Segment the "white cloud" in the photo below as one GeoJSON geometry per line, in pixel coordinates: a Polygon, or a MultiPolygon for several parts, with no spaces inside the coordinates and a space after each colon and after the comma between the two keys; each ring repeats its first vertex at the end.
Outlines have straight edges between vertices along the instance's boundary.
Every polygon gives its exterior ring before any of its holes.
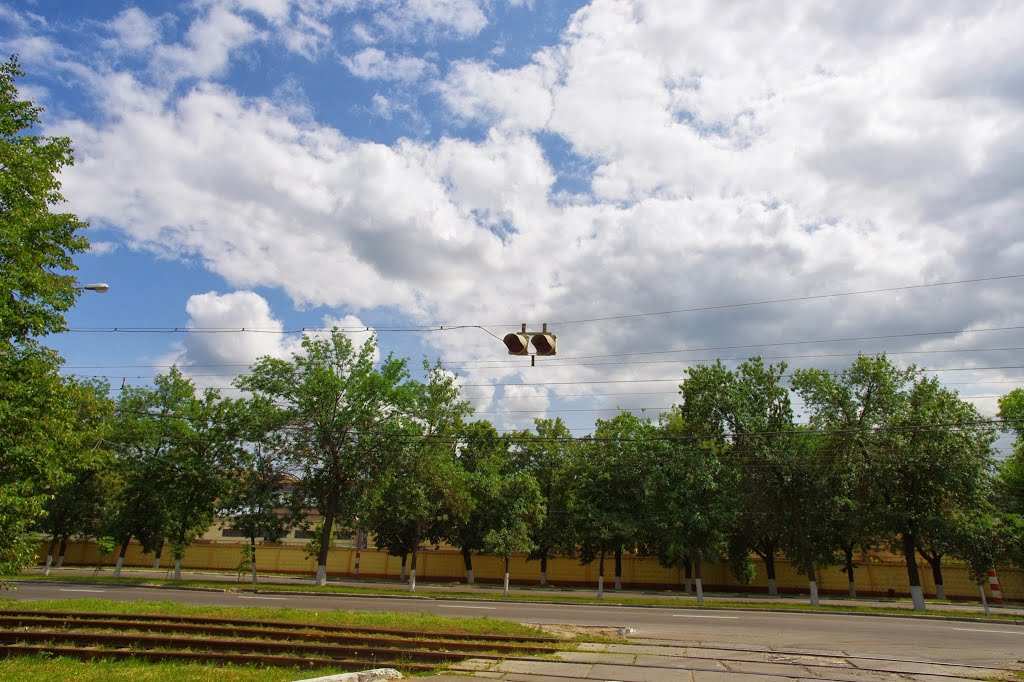
{"type": "MultiPolygon", "coordinates": [[[[503,70],[488,61],[458,61],[432,89],[454,116],[487,129],[473,139],[401,140],[391,146],[360,142],[322,121],[313,106],[292,108],[207,83],[171,97],[123,73],[106,74],[94,81],[104,123],[65,122],[60,129],[75,138],[79,163],[64,176],[72,210],[122,227],[134,246],[199,260],[235,287],[279,286],[300,306],[342,306],[360,312],[389,306],[417,321],[507,325],[587,319],[1024,271],[1024,190],[1020,48],[1009,27],[1022,25],[1024,9],[1009,5],[908,3],[894,8],[792,3],[780,8],[662,0],[596,0],[576,13],[556,45],[539,50],[528,64],[503,70]],[[560,200],[568,171],[583,172],[584,193],[560,200]]],[[[684,364],[578,366],[566,357],[998,325],[1010,303],[964,288],[848,298],[559,326],[560,355],[536,368],[499,362],[463,372],[475,383],[502,380],[598,381],[681,377],[684,364]]],[[[172,61],[163,50],[160,60],[194,76],[219,74],[245,45],[263,38],[243,16],[211,10],[172,61]],[[199,44],[200,28],[213,36],[210,48],[199,44]]],[[[469,35],[487,20],[477,3],[376,1],[370,30],[393,36],[428,29],[469,35]],[[468,11],[469,23],[457,24],[456,6],[468,11]]],[[[368,47],[346,63],[359,76],[413,82],[425,73],[426,62],[368,47]]],[[[457,344],[437,341],[440,352],[477,362],[503,354],[496,339],[469,329],[457,344]]],[[[911,349],[921,341],[909,339],[871,344],[825,344],[823,350],[911,349]]],[[[363,104],[385,117],[398,107],[390,91],[363,104]]],[[[278,4],[259,9],[273,19],[278,4]]]]}
{"type": "Polygon", "coordinates": [[[110,22],[109,27],[116,36],[112,39],[104,42],[108,48],[135,52],[147,49],[155,45],[160,39],[160,26],[158,20],[149,16],[137,7],[129,7],[121,12],[110,22]]]}
{"type": "Polygon", "coordinates": [[[380,49],[374,48],[367,48],[351,57],[342,58],[342,61],[352,74],[360,78],[368,80],[376,79],[406,82],[415,81],[427,72],[433,69],[433,64],[421,58],[406,56],[390,56],[380,49]]]}
{"type": "Polygon", "coordinates": [[[488,23],[487,18],[477,0],[378,0],[368,3],[380,8],[375,14],[375,24],[389,35],[409,40],[420,38],[431,39],[450,36],[463,39],[477,35],[488,23]]]}

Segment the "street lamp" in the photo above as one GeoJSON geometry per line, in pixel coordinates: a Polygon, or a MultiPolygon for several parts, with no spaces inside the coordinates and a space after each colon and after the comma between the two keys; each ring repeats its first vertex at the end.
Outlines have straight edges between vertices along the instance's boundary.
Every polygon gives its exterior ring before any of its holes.
{"type": "Polygon", "coordinates": [[[87,290],[92,291],[99,293],[105,293],[110,289],[109,284],[105,283],[90,283],[80,286],[76,286],[75,289],[81,291],[87,290]]]}

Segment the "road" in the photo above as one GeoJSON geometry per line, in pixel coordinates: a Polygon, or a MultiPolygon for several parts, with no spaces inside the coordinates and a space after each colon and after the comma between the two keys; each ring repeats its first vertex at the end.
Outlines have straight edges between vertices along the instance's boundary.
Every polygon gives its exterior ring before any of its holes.
{"type": "Polygon", "coordinates": [[[1008,624],[826,614],[805,614],[654,608],[594,605],[565,605],[461,600],[305,594],[246,594],[178,589],[24,582],[3,596],[19,600],[61,599],[91,597],[126,601],[171,600],[183,603],[222,606],[263,606],[321,610],[329,608],[353,610],[435,614],[453,616],[484,616],[528,623],[623,627],[633,628],[635,638],[672,640],[694,646],[743,646],[816,652],[831,652],[984,665],[1017,667],[1024,656],[1024,626],[1008,624]]]}

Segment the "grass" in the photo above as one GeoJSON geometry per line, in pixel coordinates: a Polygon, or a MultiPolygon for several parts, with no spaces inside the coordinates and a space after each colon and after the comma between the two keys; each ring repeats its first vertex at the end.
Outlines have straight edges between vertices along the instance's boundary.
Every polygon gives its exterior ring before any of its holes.
{"type": "Polygon", "coordinates": [[[168,600],[153,602],[119,602],[93,598],[38,601],[22,601],[10,599],[0,599],[0,613],[7,610],[50,611],[74,611],[126,615],[147,614],[242,619],[262,622],[273,621],[295,622],[310,625],[336,625],[408,630],[428,634],[462,633],[467,634],[494,634],[510,636],[544,636],[543,630],[514,622],[481,617],[473,618],[459,618],[425,614],[404,614],[389,612],[344,611],[326,607],[322,612],[303,609],[257,607],[220,607],[184,604],[168,600]]]}
{"type": "MultiPolygon", "coordinates": [[[[315,586],[309,583],[266,583],[259,586],[260,591],[330,594],[369,595],[404,597],[487,600],[545,603],[625,605],[674,608],[706,608],[721,609],[807,611],[827,613],[857,613],[925,617],[975,617],[1006,621],[1023,620],[1019,615],[995,612],[987,618],[980,613],[968,613],[942,608],[941,604],[932,603],[926,613],[915,612],[907,608],[851,605],[824,605],[813,607],[803,602],[770,602],[752,598],[740,601],[706,599],[703,607],[698,606],[693,597],[626,595],[608,592],[603,601],[585,594],[584,590],[567,590],[556,588],[538,588],[530,593],[516,593],[507,598],[502,595],[500,587],[479,586],[475,591],[459,590],[461,583],[451,584],[452,590],[411,593],[405,588],[385,583],[369,582],[366,586],[336,585],[315,586]]],[[[17,580],[128,584],[166,588],[181,587],[203,588],[224,591],[253,590],[252,584],[221,581],[184,580],[177,581],[152,577],[115,578],[104,576],[84,576],[64,575],[58,576],[24,575],[17,580]]]]}
{"type": "Polygon", "coordinates": [[[68,658],[37,655],[22,657],[13,657],[0,660],[0,680],[16,680],[20,682],[49,682],[53,680],[62,680],[117,682],[284,682],[334,674],[344,671],[333,668],[311,670],[294,668],[262,668],[254,666],[210,666],[169,662],[157,663],[129,660],[117,661],[113,660],[83,661],[68,658]]]}

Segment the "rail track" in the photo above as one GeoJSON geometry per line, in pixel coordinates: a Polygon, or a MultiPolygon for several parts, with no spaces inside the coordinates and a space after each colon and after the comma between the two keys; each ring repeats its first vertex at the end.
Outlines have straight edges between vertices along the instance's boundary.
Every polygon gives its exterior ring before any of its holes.
{"type": "Polygon", "coordinates": [[[563,648],[555,638],[426,633],[413,631],[230,619],[151,615],[136,615],[0,610],[0,656],[35,654],[41,652],[89,660],[133,658],[154,661],[170,660],[311,668],[331,667],[345,671],[385,666],[409,672],[434,670],[472,658],[495,660],[512,656],[547,656],[563,648]]]}

